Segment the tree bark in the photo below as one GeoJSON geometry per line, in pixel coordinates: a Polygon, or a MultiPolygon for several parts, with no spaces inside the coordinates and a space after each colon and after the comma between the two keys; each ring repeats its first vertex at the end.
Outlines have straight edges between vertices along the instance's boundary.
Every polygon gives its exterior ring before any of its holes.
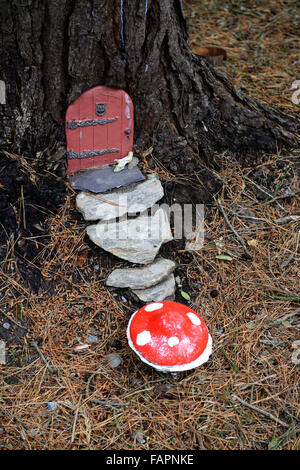
{"type": "MultiPolygon", "coordinates": [[[[205,60],[192,54],[188,48],[186,23],[180,0],[10,0],[0,0],[1,20],[1,39],[0,46],[1,62],[0,77],[6,84],[6,105],[0,105],[0,148],[35,158],[36,153],[60,160],[65,158],[64,116],[68,105],[85,90],[96,85],[105,85],[126,90],[132,98],[135,109],[135,144],[141,150],[154,145],[155,156],[174,174],[192,174],[203,171],[208,167],[219,168],[221,151],[229,150],[240,155],[251,155],[261,151],[273,151],[283,147],[299,147],[299,121],[256,102],[237,90],[224,75],[205,60]]],[[[209,179],[209,170],[205,177],[209,179]]]]}

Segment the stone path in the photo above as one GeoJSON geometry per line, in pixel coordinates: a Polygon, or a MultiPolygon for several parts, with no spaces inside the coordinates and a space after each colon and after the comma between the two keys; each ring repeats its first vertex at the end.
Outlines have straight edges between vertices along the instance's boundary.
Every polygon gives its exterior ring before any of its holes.
{"type": "Polygon", "coordinates": [[[114,270],[108,277],[106,286],[131,289],[138,296],[141,301],[146,303],[154,301],[171,300],[175,299],[175,279],[173,273],[176,263],[158,256],[161,245],[173,239],[168,217],[163,208],[159,207],[158,201],[164,196],[163,188],[157,174],[150,174],[144,181],[127,185],[117,189],[94,194],[82,191],[76,196],[76,208],[83,216],[86,221],[97,221],[97,223],[87,226],[87,234],[96,245],[120,258],[142,266],[114,270]],[[149,215],[146,210],[152,210],[149,215]]]}

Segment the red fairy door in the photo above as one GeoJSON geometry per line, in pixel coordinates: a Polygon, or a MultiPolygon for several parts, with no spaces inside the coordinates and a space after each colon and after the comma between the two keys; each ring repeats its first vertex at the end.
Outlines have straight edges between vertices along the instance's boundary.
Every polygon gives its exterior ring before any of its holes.
{"type": "Polygon", "coordinates": [[[66,115],[66,131],[68,166],[68,172],[73,173],[89,168],[97,167],[113,163],[115,159],[120,159],[127,155],[132,150],[133,142],[133,106],[132,101],[127,93],[123,90],[110,88],[102,86],[96,86],[82,93],[82,95],[69,105],[66,115]]]}

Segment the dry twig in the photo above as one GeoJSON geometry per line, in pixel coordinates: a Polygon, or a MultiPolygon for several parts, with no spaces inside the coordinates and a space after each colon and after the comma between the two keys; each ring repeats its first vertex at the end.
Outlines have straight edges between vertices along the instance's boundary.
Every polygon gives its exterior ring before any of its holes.
{"type": "Polygon", "coordinates": [[[230,222],[225,211],[220,199],[218,197],[217,202],[222,213],[226,222],[230,229],[234,234],[240,243],[243,248],[244,251],[248,258],[248,259],[252,259],[252,256],[247,247],[244,240],[234,228],[230,222]]]}
{"type": "Polygon", "coordinates": [[[233,395],[233,399],[238,401],[239,402],[243,405],[267,417],[286,428],[290,428],[291,426],[288,424],[284,422],[272,414],[249,403],[240,398],[236,395],[233,395]]]}

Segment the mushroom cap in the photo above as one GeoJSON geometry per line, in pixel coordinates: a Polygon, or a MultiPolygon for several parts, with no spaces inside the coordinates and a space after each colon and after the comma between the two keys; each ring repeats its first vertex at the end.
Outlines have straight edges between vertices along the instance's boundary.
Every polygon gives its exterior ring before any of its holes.
{"type": "Polygon", "coordinates": [[[148,304],[134,313],[130,319],[127,330],[127,334],[129,345],[144,362],[153,367],[163,372],[175,372],[187,370],[197,367],[207,361],[212,351],[212,340],[204,321],[195,311],[184,305],[176,302],[168,301],[156,302],[148,304]]]}

